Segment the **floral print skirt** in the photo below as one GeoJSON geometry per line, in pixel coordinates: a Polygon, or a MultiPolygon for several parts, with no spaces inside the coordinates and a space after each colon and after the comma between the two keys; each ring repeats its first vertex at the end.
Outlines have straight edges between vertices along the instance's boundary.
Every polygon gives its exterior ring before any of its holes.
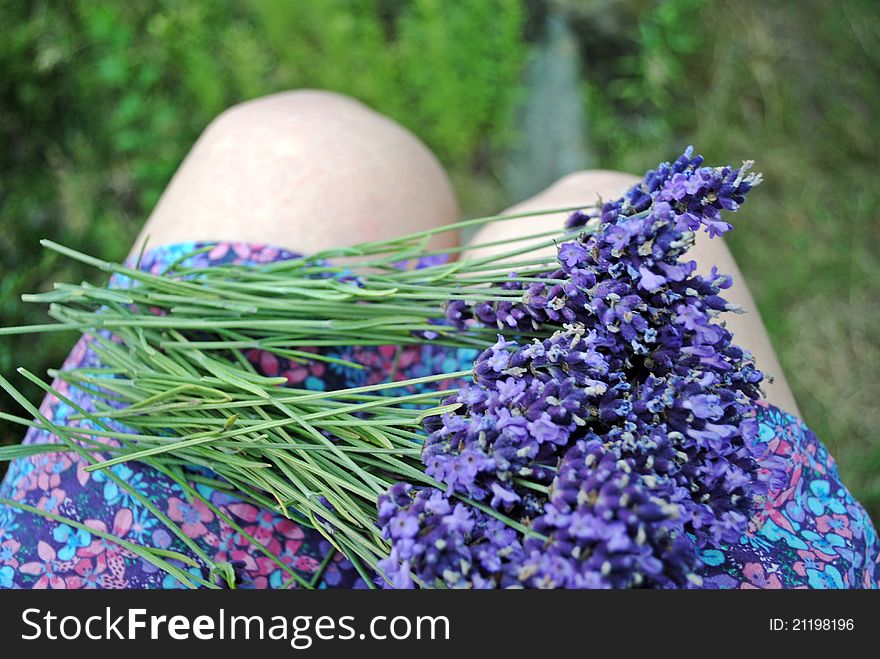
{"type": "MultiPolygon", "coordinates": [[[[104,471],[85,471],[86,462],[73,452],[41,453],[12,461],[0,488],[1,497],[80,523],[75,526],[11,505],[0,505],[0,588],[179,588],[182,582],[107,537],[106,533],[135,544],[179,552],[193,560],[175,562],[180,568],[207,579],[192,549],[141,502],[148,499],[212,560],[234,566],[238,588],[283,588],[309,584],[322,588],[362,588],[367,586],[359,572],[316,531],[205,484],[203,479],[191,483],[210,504],[189,497],[177,482],[140,463],[123,463],[110,468],[117,478],[109,479],[104,471]]],[[[843,485],[829,451],[799,419],[771,405],[758,404],[754,411],[760,430],[756,441],[767,443],[770,452],[785,462],[785,474],[755,506],[747,530],[737,543],[701,551],[703,588],[875,588],[880,582],[878,534],[866,512],[843,485]]],[[[255,350],[247,356],[264,375],[286,377],[290,386],[326,390],[385,382],[392,376],[399,380],[469,368],[476,356],[476,351],[412,345],[399,350],[393,347],[335,348],[334,356],[365,366],[357,370],[319,361],[306,365],[255,350]]],[[[291,252],[268,246],[222,242],[208,245],[189,242],[159,247],[144,254],[138,267],[156,273],[183,259],[196,266],[236,263],[257,264],[298,257],[291,252]]],[[[75,409],[55,396],[46,396],[39,411],[57,425],[72,425],[75,409]]],[[[97,356],[90,348],[91,337],[81,337],[63,367],[101,366],[97,356]]],[[[96,408],[93,394],[56,380],[53,386],[73,403],[93,413],[96,408]]],[[[60,439],[43,429],[30,428],[23,443],[58,443],[60,439]]]]}

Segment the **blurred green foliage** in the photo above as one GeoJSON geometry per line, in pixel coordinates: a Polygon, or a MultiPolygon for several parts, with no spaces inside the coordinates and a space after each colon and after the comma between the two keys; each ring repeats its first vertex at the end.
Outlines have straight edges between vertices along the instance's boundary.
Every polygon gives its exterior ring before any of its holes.
{"type": "MultiPolygon", "coordinates": [[[[880,511],[880,264],[880,187],[876,183],[880,155],[880,14],[874,1],[768,3],[757,0],[485,0],[463,3],[434,0],[261,0],[196,3],[179,0],[103,3],[87,0],[6,0],[0,7],[0,228],[0,325],[43,322],[43,310],[19,303],[19,294],[49,288],[52,281],[94,276],[39,249],[38,240],[46,236],[105,258],[120,259],[194,139],[215,115],[235,102],[284,89],[314,86],[352,94],[409,127],[433,149],[452,173],[466,213],[490,212],[508,201],[497,174],[506,149],[517,144],[516,109],[527,93],[520,76],[548,10],[564,14],[580,40],[587,127],[601,166],[639,172],[692,143],[713,162],[755,158],[767,181],[742,214],[730,241],[756,298],[806,419],[838,456],[846,480],[875,513],[880,511]]],[[[19,364],[40,373],[61,363],[71,337],[50,335],[0,340],[0,371],[7,375],[19,364]]],[[[0,439],[16,440],[19,428],[0,424],[0,439]]],[[[15,409],[7,398],[0,398],[2,410],[15,409]]]]}
{"type": "MultiPolygon", "coordinates": [[[[196,137],[212,118],[234,103],[280,90],[309,87],[337,90],[357,97],[417,132],[446,163],[464,173],[478,167],[486,151],[499,148],[509,138],[520,73],[527,47],[522,38],[525,13],[520,0],[492,0],[470,4],[446,3],[441,0],[323,0],[315,2],[280,0],[197,3],[181,0],[151,0],[135,3],[101,3],[90,0],[13,0],[0,4],[0,22],[6,29],[0,44],[0,228],[0,325],[45,322],[44,310],[20,303],[19,294],[48,288],[56,280],[75,280],[95,274],[43,251],[37,242],[46,236],[104,258],[119,259],[125,256],[137,231],[196,137]]],[[[0,341],[0,371],[8,374],[21,365],[41,374],[60,363],[70,345],[69,335],[7,337],[0,341]]],[[[21,429],[0,422],[0,440],[16,438],[21,429]]],[[[0,399],[2,410],[16,408],[4,394],[0,399]]]]}

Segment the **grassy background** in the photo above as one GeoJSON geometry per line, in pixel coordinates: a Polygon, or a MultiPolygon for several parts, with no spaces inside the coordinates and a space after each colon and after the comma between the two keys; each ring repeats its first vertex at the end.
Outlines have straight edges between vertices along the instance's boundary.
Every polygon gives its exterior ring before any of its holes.
{"type": "MultiPolygon", "coordinates": [[[[880,148],[880,12],[874,0],[775,2],[740,0],[602,0],[582,1],[496,0],[462,3],[422,0],[220,1],[208,3],[161,0],[127,3],[5,0],[0,11],[0,223],[0,325],[43,322],[42,310],[19,303],[20,293],[47,289],[53,281],[95,276],[40,250],[36,241],[45,236],[105,258],[120,259],[193,140],[214,115],[232,103],[279,90],[306,86],[329,88],[356,96],[408,126],[431,146],[451,172],[467,214],[490,212],[514,200],[503,176],[505,158],[526,140],[517,124],[518,111],[534,92],[525,76],[548,12],[565,17],[576,42],[583,127],[592,164],[640,172],[692,142],[712,162],[756,159],[767,180],[747,206],[730,241],[757,300],[806,419],[837,455],[846,481],[877,517],[880,510],[880,187],[877,182],[880,148]]],[[[0,371],[9,376],[19,364],[40,373],[59,364],[70,345],[70,336],[4,338],[0,344],[0,371]]],[[[17,441],[20,429],[0,423],[0,441],[17,441]]],[[[0,409],[16,411],[10,399],[0,397],[0,409]]]]}

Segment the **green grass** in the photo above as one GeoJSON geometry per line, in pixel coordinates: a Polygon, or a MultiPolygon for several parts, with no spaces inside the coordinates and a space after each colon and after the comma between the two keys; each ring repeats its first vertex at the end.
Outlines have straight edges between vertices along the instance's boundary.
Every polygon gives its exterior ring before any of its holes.
{"type": "Polygon", "coordinates": [[[832,3],[800,3],[786,11],[769,11],[762,5],[717,16],[718,23],[743,36],[737,48],[729,37],[713,51],[713,78],[739,81],[727,88],[719,84],[697,109],[697,141],[710,152],[757,158],[768,182],[743,220],[744,230],[732,237],[731,244],[755,293],[775,345],[806,420],[838,458],[845,480],[876,516],[880,510],[880,333],[880,188],[876,183],[880,154],[880,134],[875,130],[880,108],[880,15],[869,1],[832,3]]]}
{"type": "MultiPolygon", "coordinates": [[[[71,0],[67,2],[6,2],[0,10],[0,21],[9,27],[0,46],[0,135],[5,146],[0,162],[0,322],[5,325],[40,322],[43,312],[19,304],[18,294],[47,289],[53,280],[79,280],[85,272],[38,249],[37,239],[47,237],[108,259],[119,259],[192,141],[215,113],[231,103],[285,88],[318,85],[355,95],[410,126],[435,149],[452,174],[467,214],[487,213],[511,202],[498,182],[504,157],[517,138],[511,119],[524,92],[518,81],[545,4],[515,0],[443,5],[435,0],[370,0],[304,3],[270,2],[192,4],[173,0],[139,3],[132,7],[71,0]]],[[[600,166],[640,172],[692,142],[712,162],[754,158],[766,178],[743,212],[729,241],[756,297],[806,421],[836,454],[845,480],[876,517],[880,517],[880,252],[880,130],[880,13],[872,0],[782,2],[692,0],[612,0],[600,3],[559,2],[581,40],[587,129],[600,166]]],[[[8,375],[20,364],[39,374],[61,362],[71,339],[62,335],[0,341],[0,371],[8,375]]],[[[0,424],[0,438],[17,441],[19,428],[0,424]]],[[[3,397],[0,408],[12,411],[14,403],[3,397]]]]}

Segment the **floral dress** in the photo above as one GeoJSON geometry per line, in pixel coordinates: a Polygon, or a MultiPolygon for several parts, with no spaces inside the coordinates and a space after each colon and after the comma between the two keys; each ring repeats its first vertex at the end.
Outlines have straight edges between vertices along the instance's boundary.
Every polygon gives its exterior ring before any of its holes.
{"type": "MultiPolygon", "coordinates": [[[[199,481],[191,483],[210,504],[188,496],[178,483],[141,463],[125,463],[109,468],[128,487],[122,487],[103,471],[85,471],[86,461],[73,452],[41,453],[13,460],[0,488],[0,497],[80,523],[77,527],[13,505],[0,505],[0,588],[179,588],[182,582],[107,536],[192,557],[187,561],[169,560],[182,569],[207,579],[193,550],[142,502],[148,499],[212,560],[234,566],[237,588],[287,588],[308,584],[321,588],[363,588],[367,585],[352,563],[336,552],[318,532],[199,481]]],[[[757,440],[766,443],[770,453],[785,460],[785,474],[755,506],[747,530],[736,544],[701,551],[703,588],[875,588],[880,580],[878,535],[867,513],[843,485],[829,451],[799,419],[771,405],[759,404],[753,410],[760,429],[757,440]]],[[[254,349],[247,356],[264,375],[286,377],[290,386],[327,390],[386,382],[392,373],[399,380],[467,368],[474,362],[476,351],[428,346],[334,348],[334,355],[365,366],[358,370],[318,361],[305,365],[254,349]]],[[[270,246],[221,242],[186,258],[205,244],[183,243],[156,248],[143,255],[139,268],[157,273],[185,257],[186,263],[197,266],[234,263],[259,264],[298,256],[270,246]]],[[[89,424],[71,419],[76,411],[61,399],[47,395],[39,411],[56,425],[89,424]]],[[[91,337],[81,337],[63,367],[101,366],[96,354],[90,349],[91,337]]],[[[58,380],[53,385],[63,396],[91,413],[96,410],[94,395],[58,380]]],[[[59,438],[42,429],[30,428],[23,443],[59,443],[59,438]]]]}

